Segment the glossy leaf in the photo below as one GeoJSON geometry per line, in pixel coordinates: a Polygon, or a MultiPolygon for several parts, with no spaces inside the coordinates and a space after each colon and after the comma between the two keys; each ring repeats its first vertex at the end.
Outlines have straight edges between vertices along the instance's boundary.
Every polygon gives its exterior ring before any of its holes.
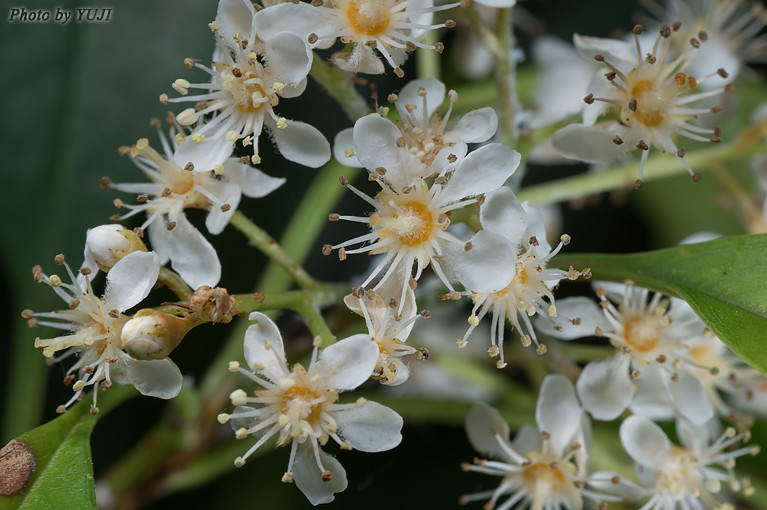
{"type": "Polygon", "coordinates": [[[685,299],[707,326],[740,357],[763,374],[767,374],[767,350],[764,345],[767,334],[767,267],[764,262],[767,251],[767,234],[723,238],[708,242],[637,254],[623,255],[589,254],[566,254],[555,258],[553,263],[562,267],[573,266],[579,269],[590,267],[595,280],[607,280],[621,282],[629,278],[638,285],[685,299]]]}
{"type": "Polygon", "coordinates": [[[26,472],[28,479],[24,476],[9,495],[0,495],[0,510],[68,507],[82,509],[96,508],[93,469],[90,452],[90,437],[99,417],[135,392],[131,387],[113,388],[99,400],[100,414],[91,416],[89,402],[81,402],[56,419],[23,434],[12,441],[5,451],[13,450],[15,459],[9,460],[6,455],[0,455],[0,479],[4,480],[17,475],[20,467],[26,472]]]}

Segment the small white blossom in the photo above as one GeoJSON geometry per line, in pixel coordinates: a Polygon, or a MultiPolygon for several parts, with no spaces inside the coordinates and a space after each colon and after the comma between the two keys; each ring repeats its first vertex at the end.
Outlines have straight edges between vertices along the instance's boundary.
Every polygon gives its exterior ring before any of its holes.
{"type": "Polygon", "coordinates": [[[714,408],[705,387],[691,370],[696,365],[689,352],[693,342],[706,334],[706,327],[684,301],[668,298],[659,293],[650,296],[648,289],[638,288],[630,282],[626,285],[599,283],[597,291],[601,301],[599,306],[589,298],[567,298],[558,303],[559,323],[554,327],[544,323],[538,325],[540,330],[554,337],[567,340],[593,335],[606,337],[617,352],[608,360],[588,362],[578,379],[577,390],[584,407],[594,418],[607,421],[617,418],[628,406],[633,412],[657,419],[672,419],[676,413],[693,423],[703,424],[714,416],[714,408]]]}
{"type": "Polygon", "coordinates": [[[571,383],[563,375],[548,375],[542,383],[536,408],[537,430],[529,426],[522,427],[513,442],[508,442],[509,427],[497,411],[484,403],[475,404],[467,416],[466,427],[469,440],[478,452],[493,460],[477,460],[474,465],[464,464],[463,469],[502,478],[499,487],[493,490],[461,497],[461,503],[489,499],[484,508],[506,510],[513,508],[539,510],[561,508],[571,510],[584,508],[584,500],[599,501],[619,501],[616,496],[600,494],[586,488],[588,477],[588,458],[590,426],[577,400],[571,383]],[[499,499],[508,495],[507,500],[499,504],[499,499]]]}
{"type": "MultiPolygon", "coordinates": [[[[711,434],[712,423],[701,428],[678,422],[677,431],[681,446],[674,445],[659,426],[643,416],[629,416],[620,426],[620,435],[623,446],[636,464],[636,470],[642,486],[623,481],[619,484],[602,483],[597,485],[606,491],[617,493],[628,498],[644,501],[642,508],[648,510],[663,510],[677,508],[704,508],[726,510],[734,510],[734,506],[721,496],[727,485],[733,491],[749,495],[754,492],[747,479],[737,477],[734,472],[735,459],[748,454],[755,455],[760,449],[756,446],[729,449],[745,438],[731,427],[719,435],[711,434]]],[[[616,478],[607,473],[596,473],[593,477],[616,478]]]]}
{"type": "MultiPolygon", "coordinates": [[[[404,146],[395,143],[402,135],[395,125],[378,115],[370,115],[357,120],[354,129],[354,145],[358,159],[382,188],[375,198],[370,198],[344,180],[346,186],[376,209],[369,217],[335,215],[331,218],[369,224],[371,232],[335,245],[327,245],[324,253],[329,254],[331,249],[343,249],[343,255],[357,253],[386,254],[361,286],[366,287],[383,273],[378,286],[390,279],[400,282],[403,298],[407,290],[413,265],[416,269],[413,279],[417,281],[426,267],[430,265],[450,291],[454,291],[440,264],[448,245],[461,246],[465,243],[446,231],[450,223],[447,213],[476,202],[476,197],[499,188],[515,171],[520,161],[520,154],[498,143],[486,145],[470,153],[453,167],[446,165],[436,179],[428,183],[422,177],[434,174],[433,168],[426,166],[404,146]],[[351,250],[345,248],[353,245],[363,245],[351,250]]],[[[400,297],[400,308],[405,301],[400,297]]]]}
{"type": "Polygon", "coordinates": [[[584,56],[591,56],[610,70],[604,76],[598,75],[590,87],[591,93],[584,98],[587,105],[583,115],[583,124],[572,124],[556,132],[552,140],[555,148],[565,157],[589,163],[603,163],[636,148],[642,151],[635,188],[639,188],[650,148],[655,146],[676,156],[696,181],[701,176],[693,172],[684,159],[685,150],[677,145],[673,138],[677,134],[696,141],[720,142],[720,130],[699,126],[689,122],[701,114],[719,111],[721,107],[693,107],[688,105],[732,90],[732,84],[702,91],[698,87],[702,82],[728,76],[724,68],[714,69],[706,75],[697,77],[687,73],[689,66],[702,42],[695,38],[687,51],[675,59],[667,58],[673,40],[679,37],[679,25],[674,24],[673,28],[664,24],[651,50],[643,49],[639,36],[644,31],[640,24],[634,28],[634,44],[622,41],[575,36],[576,47],[584,56]],[[616,120],[594,125],[597,119],[614,107],[618,116],[616,120]]]}
{"type": "MultiPolygon", "coordinates": [[[[486,142],[495,134],[498,123],[497,115],[492,108],[487,107],[472,111],[462,116],[455,125],[447,129],[453,107],[458,100],[458,94],[452,90],[448,93],[449,107],[443,118],[436,112],[445,100],[445,84],[436,79],[419,79],[408,82],[399,93],[390,95],[389,99],[394,101],[400,118],[395,123],[401,133],[400,146],[403,142],[410,152],[424,164],[432,167],[435,173],[439,173],[449,165],[454,165],[465,156],[468,149],[466,144],[486,142]]],[[[355,167],[363,166],[355,155],[354,128],[349,128],[337,133],[334,144],[334,154],[337,160],[346,166],[355,167]]]]}
{"type": "Polygon", "coordinates": [[[256,30],[260,37],[268,39],[281,32],[288,31],[300,34],[316,48],[321,49],[330,48],[339,38],[343,43],[353,43],[352,50],[335,53],[331,59],[337,66],[347,71],[369,74],[380,74],[385,72],[384,66],[375,54],[376,49],[400,77],[404,75],[400,67],[404,62],[408,51],[420,48],[441,50],[442,45],[430,45],[421,41],[428,31],[454,25],[450,20],[442,24],[432,25],[433,13],[455,7],[458,2],[435,7],[432,0],[333,0],[319,5],[303,3],[287,3],[262,10],[257,14],[255,22],[256,30]]]}
{"type": "Polygon", "coordinates": [[[506,365],[502,347],[506,320],[520,332],[522,343],[527,346],[534,342],[540,354],[546,353],[546,346],[539,343],[529,318],[537,314],[556,317],[557,311],[552,290],[564,278],[576,279],[580,274],[572,269],[568,271],[546,268],[550,259],[559,252],[569,238],[564,235],[558,246],[552,250],[546,239],[544,223],[539,213],[525,204],[520,204],[510,189],[501,188],[487,195],[480,209],[480,221],[483,228],[471,238],[458,255],[452,258],[453,264],[452,270],[463,285],[474,303],[471,315],[468,320],[470,325],[463,338],[457,342],[459,347],[465,347],[468,338],[488,313],[492,314],[491,346],[488,352],[492,357],[500,355],[497,365],[500,369],[506,365]]]}
{"type": "MultiPolygon", "coordinates": [[[[57,262],[63,265],[72,283],[64,283],[58,275],[46,276],[38,266],[34,271],[36,279],[49,285],[69,306],[68,310],[29,314],[33,325],[50,327],[65,331],[69,334],[47,339],[36,338],[35,347],[42,350],[44,356],[58,361],[76,353],[78,361],[67,370],[67,382],[74,380],[77,372],[80,377],[73,383],[74,396],[58,409],[62,411],[78,399],[87,386],[94,386],[92,412],[97,412],[98,382],[104,390],[112,386],[112,381],[135,386],[142,394],[166,399],[173,398],[181,390],[182,376],[177,366],[170,359],[152,360],[140,360],[132,358],[122,350],[121,330],[128,318],[121,313],[141,302],[147,296],[157,280],[160,266],[157,256],[151,252],[137,251],[123,257],[108,271],[106,289],[102,298],[96,296],[87,277],[80,283],[61,256],[57,257],[57,262]],[[66,351],[63,355],[53,358],[59,351],[66,351]]],[[[91,274],[86,268],[84,273],[91,274]]]]}
{"type": "Polygon", "coordinates": [[[209,121],[198,123],[193,135],[205,140],[210,138],[234,140],[241,139],[244,146],[252,145],[253,163],[258,165],[258,141],[264,126],[268,129],[277,147],[286,159],[314,168],[321,166],[330,159],[330,147],[324,136],[315,127],[279,116],[274,110],[282,98],[295,98],[303,93],[312,61],[312,51],[305,39],[292,32],[279,32],[266,39],[261,33],[262,41],[257,41],[253,26],[253,5],[247,0],[222,0],[219,5],[219,28],[216,32],[217,49],[214,55],[212,68],[196,62],[189,63],[211,75],[208,83],[185,83],[179,88],[177,79],[174,87],[182,96],[167,101],[201,103],[205,106],[198,111],[191,110],[194,114],[183,124],[191,125],[208,114],[214,115],[209,121]],[[200,94],[188,95],[188,89],[200,89],[200,94]],[[250,29],[244,34],[238,30],[250,29]]]}
{"type": "Polygon", "coordinates": [[[183,209],[190,207],[207,210],[206,227],[211,234],[218,234],[223,230],[238,207],[242,194],[255,198],[263,197],[283,184],[286,179],[270,177],[259,170],[242,163],[236,158],[229,158],[233,144],[224,140],[206,141],[199,147],[189,140],[178,143],[172,129],[170,142],[160,133],[164,156],[153,149],[146,139],[141,139],[129,151],[135,163],[151,181],[142,183],[111,183],[112,187],[121,191],[139,194],[139,204],[121,204],[131,212],[116,218],[122,220],[146,211],[147,217],[140,229],[147,228],[152,245],[163,263],[170,259],[173,268],[193,289],[205,285],[215,286],[220,279],[221,267],[216,251],[211,244],[187,219],[183,209]],[[211,159],[211,153],[219,155],[211,159]]]}
{"type": "Polygon", "coordinates": [[[337,404],[339,393],[354,389],[370,377],[378,360],[378,346],[366,335],[357,335],[341,340],[322,350],[314,349],[308,370],[298,363],[290,370],[286,362],[282,338],[275,324],[263,314],[254,311],[249,320],[258,322],[249,327],[245,335],[244,352],[248,370],[239,367],[238,363],[232,362],[230,368],[246,375],[262,387],[253,398],[240,389],[232,393],[231,400],[236,407],[233,413],[218,415],[222,424],[230,420],[237,438],[242,439],[250,435],[259,440],[243,455],[235,460],[235,466],[240,467],[248,457],[273,436],[277,435],[277,445],[291,444],[288,466],[282,481],[294,482],[313,505],[331,502],[335,493],[343,491],[347,486],[346,473],[338,461],[320,449],[331,438],[344,449],[375,452],[388,450],[398,445],[401,439],[402,418],[389,408],[362,398],[351,404],[337,404]],[[256,403],[259,407],[246,406],[256,403]]]}

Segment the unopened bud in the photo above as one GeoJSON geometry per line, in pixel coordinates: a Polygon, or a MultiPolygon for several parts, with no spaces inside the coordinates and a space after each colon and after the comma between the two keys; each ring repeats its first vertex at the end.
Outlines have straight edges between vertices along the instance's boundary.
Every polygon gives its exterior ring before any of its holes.
{"type": "Polygon", "coordinates": [[[86,236],[86,260],[91,257],[102,271],[107,272],[120,260],[127,255],[136,251],[147,251],[147,247],[135,232],[124,228],[120,225],[107,224],[99,226],[88,230],[86,236]]]}
{"type": "Polygon", "coordinates": [[[186,334],[195,323],[194,319],[185,319],[151,309],[145,309],[138,311],[134,317],[126,322],[122,329],[121,336],[122,348],[134,358],[142,360],[164,359],[180,344],[186,334]]]}

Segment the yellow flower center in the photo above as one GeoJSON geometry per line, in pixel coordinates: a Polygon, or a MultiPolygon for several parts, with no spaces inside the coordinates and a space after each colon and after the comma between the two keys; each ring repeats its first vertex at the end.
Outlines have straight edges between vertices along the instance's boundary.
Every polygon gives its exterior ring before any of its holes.
{"type": "Polygon", "coordinates": [[[346,9],[346,17],[351,27],[359,34],[370,36],[378,35],[386,31],[390,24],[391,20],[391,12],[387,2],[380,0],[351,0],[346,9]]]}
{"type": "Polygon", "coordinates": [[[551,492],[556,492],[562,487],[566,480],[564,473],[558,467],[555,469],[549,464],[541,462],[536,462],[524,467],[523,475],[523,479],[526,485],[547,484],[551,492]]]}
{"type": "Polygon", "coordinates": [[[663,123],[665,117],[662,110],[664,106],[664,100],[661,93],[653,87],[653,84],[647,80],[640,80],[634,84],[630,91],[633,97],[637,102],[637,107],[634,113],[634,117],[639,123],[649,127],[656,127],[663,123]]]}
{"type": "Polygon", "coordinates": [[[174,194],[180,195],[188,193],[194,187],[195,183],[194,173],[192,171],[178,170],[173,173],[169,187],[174,194]]]}
{"type": "Polygon", "coordinates": [[[300,415],[300,419],[304,420],[313,425],[319,419],[322,409],[321,403],[309,404],[318,399],[318,395],[311,389],[305,386],[295,385],[284,391],[280,405],[280,412],[285,415],[289,414],[291,407],[298,405],[301,409],[300,415]]]}
{"type": "Polygon", "coordinates": [[[624,321],[624,337],[626,342],[632,349],[641,353],[645,353],[651,351],[658,345],[660,338],[660,330],[662,326],[658,322],[652,318],[641,316],[630,318],[624,321]]]}
{"type": "Polygon", "coordinates": [[[400,242],[405,245],[410,247],[419,245],[425,242],[430,238],[433,228],[435,222],[429,207],[423,203],[415,201],[411,201],[402,206],[403,212],[399,214],[394,214],[393,218],[403,218],[409,227],[396,233],[400,242]]]}

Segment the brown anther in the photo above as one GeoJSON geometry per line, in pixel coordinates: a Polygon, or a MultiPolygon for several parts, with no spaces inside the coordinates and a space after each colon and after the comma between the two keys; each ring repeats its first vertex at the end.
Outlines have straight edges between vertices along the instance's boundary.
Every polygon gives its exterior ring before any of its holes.
{"type": "Polygon", "coordinates": [[[415,51],[416,47],[416,45],[409,41],[406,42],[406,47],[408,51],[415,51]]]}
{"type": "Polygon", "coordinates": [[[36,328],[38,325],[38,319],[36,318],[32,318],[27,321],[27,323],[28,327],[32,328],[36,328]]]}
{"type": "Polygon", "coordinates": [[[693,182],[700,182],[702,178],[702,175],[699,173],[697,172],[693,174],[692,177],[693,182]]]}
{"type": "Polygon", "coordinates": [[[99,180],[101,187],[104,189],[108,188],[111,184],[111,182],[110,178],[106,177],[101,177],[99,180]]]}
{"type": "Polygon", "coordinates": [[[243,73],[242,72],[239,68],[235,67],[231,69],[231,71],[234,76],[238,78],[242,77],[243,73]]]}
{"type": "Polygon", "coordinates": [[[340,176],[339,179],[340,184],[343,186],[347,186],[349,183],[348,179],[344,176],[340,176]]]}
{"type": "Polygon", "coordinates": [[[248,156],[244,156],[239,158],[240,162],[247,165],[251,163],[251,158],[248,156]]]}
{"type": "Polygon", "coordinates": [[[689,41],[690,45],[694,48],[696,48],[696,49],[700,47],[700,41],[699,41],[695,38],[691,38],[689,41]]]}
{"type": "Polygon", "coordinates": [[[118,209],[123,207],[124,203],[121,199],[117,198],[116,197],[113,201],[113,205],[118,209]]]}
{"type": "Polygon", "coordinates": [[[532,246],[536,246],[535,247],[539,246],[539,243],[536,236],[532,236],[528,239],[528,243],[532,246]]]}
{"type": "Polygon", "coordinates": [[[629,103],[627,108],[633,112],[637,111],[638,103],[636,99],[637,98],[632,98],[629,103]]]}
{"type": "Polygon", "coordinates": [[[719,374],[720,372],[719,368],[717,367],[712,367],[708,370],[710,374],[715,376],[719,374]]]}
{"type": "Polygon", "coordinates": [[[680,377],[679,373],[673,373],[671,377],[671,381],[674,382],[679,382],[680,378],[680,377]]]}
{"type": "Polygon", "coordinates": [[[656,357],[656,362],[661,363],[661,364],[666,362],[667,360],[667,359],[666,355],[662,354],[661,354],[656,357]]]}
{"type": "Polygon", "coordinates": [[[338,257],[340,261],[342,261],[346,260],[346,251],[343,247],[338,250],[338,257]]]}
{"type": "Polygon", "coordinates": [[[328,220],[332,222],[334,222],[339,221],[340,217],[341,216],[337,213],[330,213],[328,216],[328,220]]]}
{"type": "Polygon", "coordinates": [[[674,82],[678,85],[684,85],[686,82],[687,75],[683,72],[679,72],[675,74],[674,78],[674,82]]]}
{"type": "Polygon", "coordinates": [[[696,77],[690,76],[688,78],[688,84],[689,88],[693,89],[697,88],[698,84],[696,77]]]}
{"type": "Polygon", "coordinates": [[[671,28],[672,28],[674,32],[678,32],[682,25],[683,24],[679,21],[676,21],[672,23],[671,28]]]}
{"type": "Polygon", "coordinates": [[[379,178],[378,177],[377,175],[373,173],[369,173],[368,176],[368,180],[371,181],[375,181],[379,178]]]}
{"type": "Polygon", "coordinates": [[[112,382],[109,380],[105,380],[101,382],[100,386],[103,392],[111,388],[112,386],[112,382]]]}
{"type": "Polygon", "coordinates": [[[139,238],[143,238],[144,236],[144,231],[143,229],[139,227],[135,227],[133,230],[133,231],[139,238]]]}
{"type": "Polygon", "coordinates": [[[609,81],[611,81],[615,80],[617,76],[616,72],[612,71],[611,71],[604,74],[605,78],[609,81]]]}
{"type": "Polygon", "coordinates": [[[454,20],[450,19],[449,19],[445,21],[445,27],[451,29],[455,27],[456,26],[456,22],[454,20]]]}
{"type": "Polygon", "coordinates": [[[549,433],[545,431],[541,431],[541,436],[542,440],[549,440],[551,436],[550,435],[549,433]]]}
{"type": "Polygon", "coordinates": [[[644,29],[644,27],[640,24],[638,24],[634,26],[632,31],[634,35],[640,35],[643,33],[644,29]]]}
{"type": "Polygon", "coordinates": [[[332,475],[330,471],[328,470],[326,470],[322,473],[321,478],[323,482],[328,482],[332,479],[332,475]]]}
{"type": "Polygon", "coordinates": [[[708,35],[706,31],[702,30],[698,32],[698,37],[700,41],[700,42],[704,43],[707,42],[708,38],[708,35]]]}
{"type": "Polygon", "coordinates": [[[659,32],[662,37],[666,38],[670,37],[671,33],[671,29],[668,25],[664,25],[660,28],[659,32]]]}
{"type": "Polygon", "coordinates": [[[451,164],[456,162],[457,160],[457,156],[454,154],[449,154],[447,158],[448,162],[451,163],[451,164]]]}
{"type": "Polygon", "coordinates": [[[93,374],[95,370],[94,369],[94,368],[90,366],[86,366],[82,368],[82,372],[86,374],[93,374]]]}
{"type": "Polygon", "coordinates": [[[402,148],[406,147],[406,142],[404,138],[405,137],[400,137],[395,140],[397,147],[402,148]]]}
{"type": "Polygon", "coordinates": [[[366,43],[364,44],[372,49],[376,49],[377,47],[377,41],[375,40],[369,40],[365,42],[366,43]]]}
{"type": "Polygon", "coordinates": [[[583,99],[585,103],[589,104],[593,104],[595,100],[594,97],[595,96],[591,93],[586,96],[583,99]]]}
{"type": "Polygon", "coordinates": [[[442,54],[445,48],[443,43],[441,42],[437,42],[435,45],[435,50],[438,54],[442,54]]]}
{"type": "Polygon", "coordinates": [[[118,318],[120,314],[120,312],[116,309],[111,309],[108,313],[108,315],[112,318],[118,318]]]}
{"type": "Polygon", "coordinates": [[[408,281],[408,286],[409,286],[411,290],[416,290],[417,286],[418,285],[416,280],[414,278],[410,278],[408,281]]]}
{"type": "Polygon", "coordinates": [[[314,33],[310,33],[308,37],[307,36],[307,41],[312,45],[318,41],[319,37],[314,33]]]}
{"type": "Polygon", "coordinates": [[[684,148],[680,148],[676,153],[677,157],[682,158],[685,156],[686,152],[684,148]]]}
{"type": "Polygon", "coordinates": [[[194,59],[190,58],[184,58],[184,65],[186,68],[190,68],[194,67],[195,63],[194,59]]]}
{"type": "Polygon", "coordinates": [[[590,279],[592,275],[591,269],[589,268],[585,268],[581,273],[582,277],[585,279],[590,279]]]}
{"type": "Polygon", "coordinates": [[[70,386],[73,382],[75,380],[76,376],[75,374],[69,374],[64,378],[63,383],[66,386],[70,386]]]}
{"type": "Polygon", "coordinates": [[[80,300],[76,298],[74,298],[70,300],[68,304],[69,308],[73,310],[78,308],[77,307],[79,306],[80,302],[80,300]]]}
{"type": "Polygon", "coordinates": [[[644,140],[640,140],[636,145],[637,148],[641,150],[649,150],[649,146],[648,145],[644,140]]]}
{"type": "Polygon", "coordinates": [[[166,229],[169,231],[173,230],[175,227],[177,222],[169,221],[167,222],[166,223],[166,229]]]}
{"type": "Polygon", "coordinates": [[[637,179],[634,183],[634,188],[637,192],[640,188],[641,190],[642,184],[643,184],[641,179],[637,179]]]}
{"type": "Polygon", "coordinates": [[[386,169],[383,167],[376,167],[375,169],[375,173],[381,176],[385,175],[386,173],[386,169]]]}
{"type": "Polygon", "coordinates": [[[332,252],[332,246],[329,244],[324,244],[322,248],[322,254],[326,256],[330,255],[332,252]]]}
{"type": "Polygon", "coordinates": [[[117,360],[117,356],[110,356],[105,358],[105,362],[110,363],[115,363],[117,360]]]}
{"type": "Polygon", "coordinates": [[[641,372],[638,370],[632,370],[630,374],[631,378],[636,380],[637,379],[641,376],[641,372]]]}
{"type": "Polygon", "coordinates": [[[729,84],[727,84],[724,89],[725,93],[730,93],[734,92],[735,88],[735,85],[731,83],[729,84]]]}
{"type": "Polygon", "coordinates": [[[188,162],[183,169],[190,172],[194,170],[194,165],[192,162],[188,162]]]}
{"type": "Polygon", "coordinates": [[[95,406],[91,405],[89,411],[91,415],[97,415],[99,412],[99,408],[95,406]]]}
{"type": "Polygon", "coordinates": [[[91,274],[92,272],[91,268],[86,266],[87,267],[83,267],[79,270],[82,275],[86,276],[91,274]]]}
{"type": "Polygon", "coordinates": [[[600,327],[596,327],[594,332],[595,336],[600,337],[602,337],[604,333],[602,329],[600,327]]]}
{"type": "Polygon", "coordinates": [[[63,254],[57,254],[54,258],[54,263],[57,265],[63,265],[65,261],[65,258],[63,254]]]}
{"type": "Polygon", "coordinates": [[[620,145],[624,143],[622,139],[617,135],[612,139],[613,144],[620,145]]]}
{"type": "Polygon", "coordinates": [[[219,207],[222,212],[226,212],[230,210],[231,209],[231,205],[229,204],[223,204],[219,207]]]}
{"type": "Polygon", "coordinates": [[[576,317],[571,320],[571,321],[573,325],[578,326],[582,324],[582,320],[580,317],[576,317]]]}
{"type": "Polygon", "coordinates": [[[464,250],[467,252],[471,250],[473,248],[473,244],[470,242],[466,242],[464,246],[464,250]]]}
{"type": "Polygon", "coordinates": [[[729,75],[725,69],[723,68],[719,68],[717,71],[717,73],[720,77],[725,78],[725,79],[729,77],[729,75]]]}
{"type": "Polygon", "coordinates": [[[604,62],[605,60],[605,58],[600,54],[596,54],[593,59],[599,62],[604,62]]]}
{"type": "Polygon", "coordinates": [[[169,197],[171,194],[171,189],[168,187],[166,187],[162,190],[161,195],[164,199],[165,198],[169,197]]]}
{"type": "Polygon", "coordinates": [[[159,95],[159,101],[162,103],[160,104],[166,105],[168,102],[168,95],[164,93],[163,93],[159,95]]]}
{"type": "Polygon", "coordinates": [[[149,199],[149,195],[146,193],[142,194],[137,196],[137,201],[140,203],[144,203],[148,201],[149,199]]]}
{"type": "Polygon", "coordinates": [[[485,195],[483,194],[476,196],[477,203],[481,206],[482,205],[483,205],[486,199],[485,195]]]}
{"type": "Polygon", "coordinates": [[[721,131],[722,133],[721,127],[718,126],[714,128],[714,136],[719,137],[721,136],[721,131]]]}

